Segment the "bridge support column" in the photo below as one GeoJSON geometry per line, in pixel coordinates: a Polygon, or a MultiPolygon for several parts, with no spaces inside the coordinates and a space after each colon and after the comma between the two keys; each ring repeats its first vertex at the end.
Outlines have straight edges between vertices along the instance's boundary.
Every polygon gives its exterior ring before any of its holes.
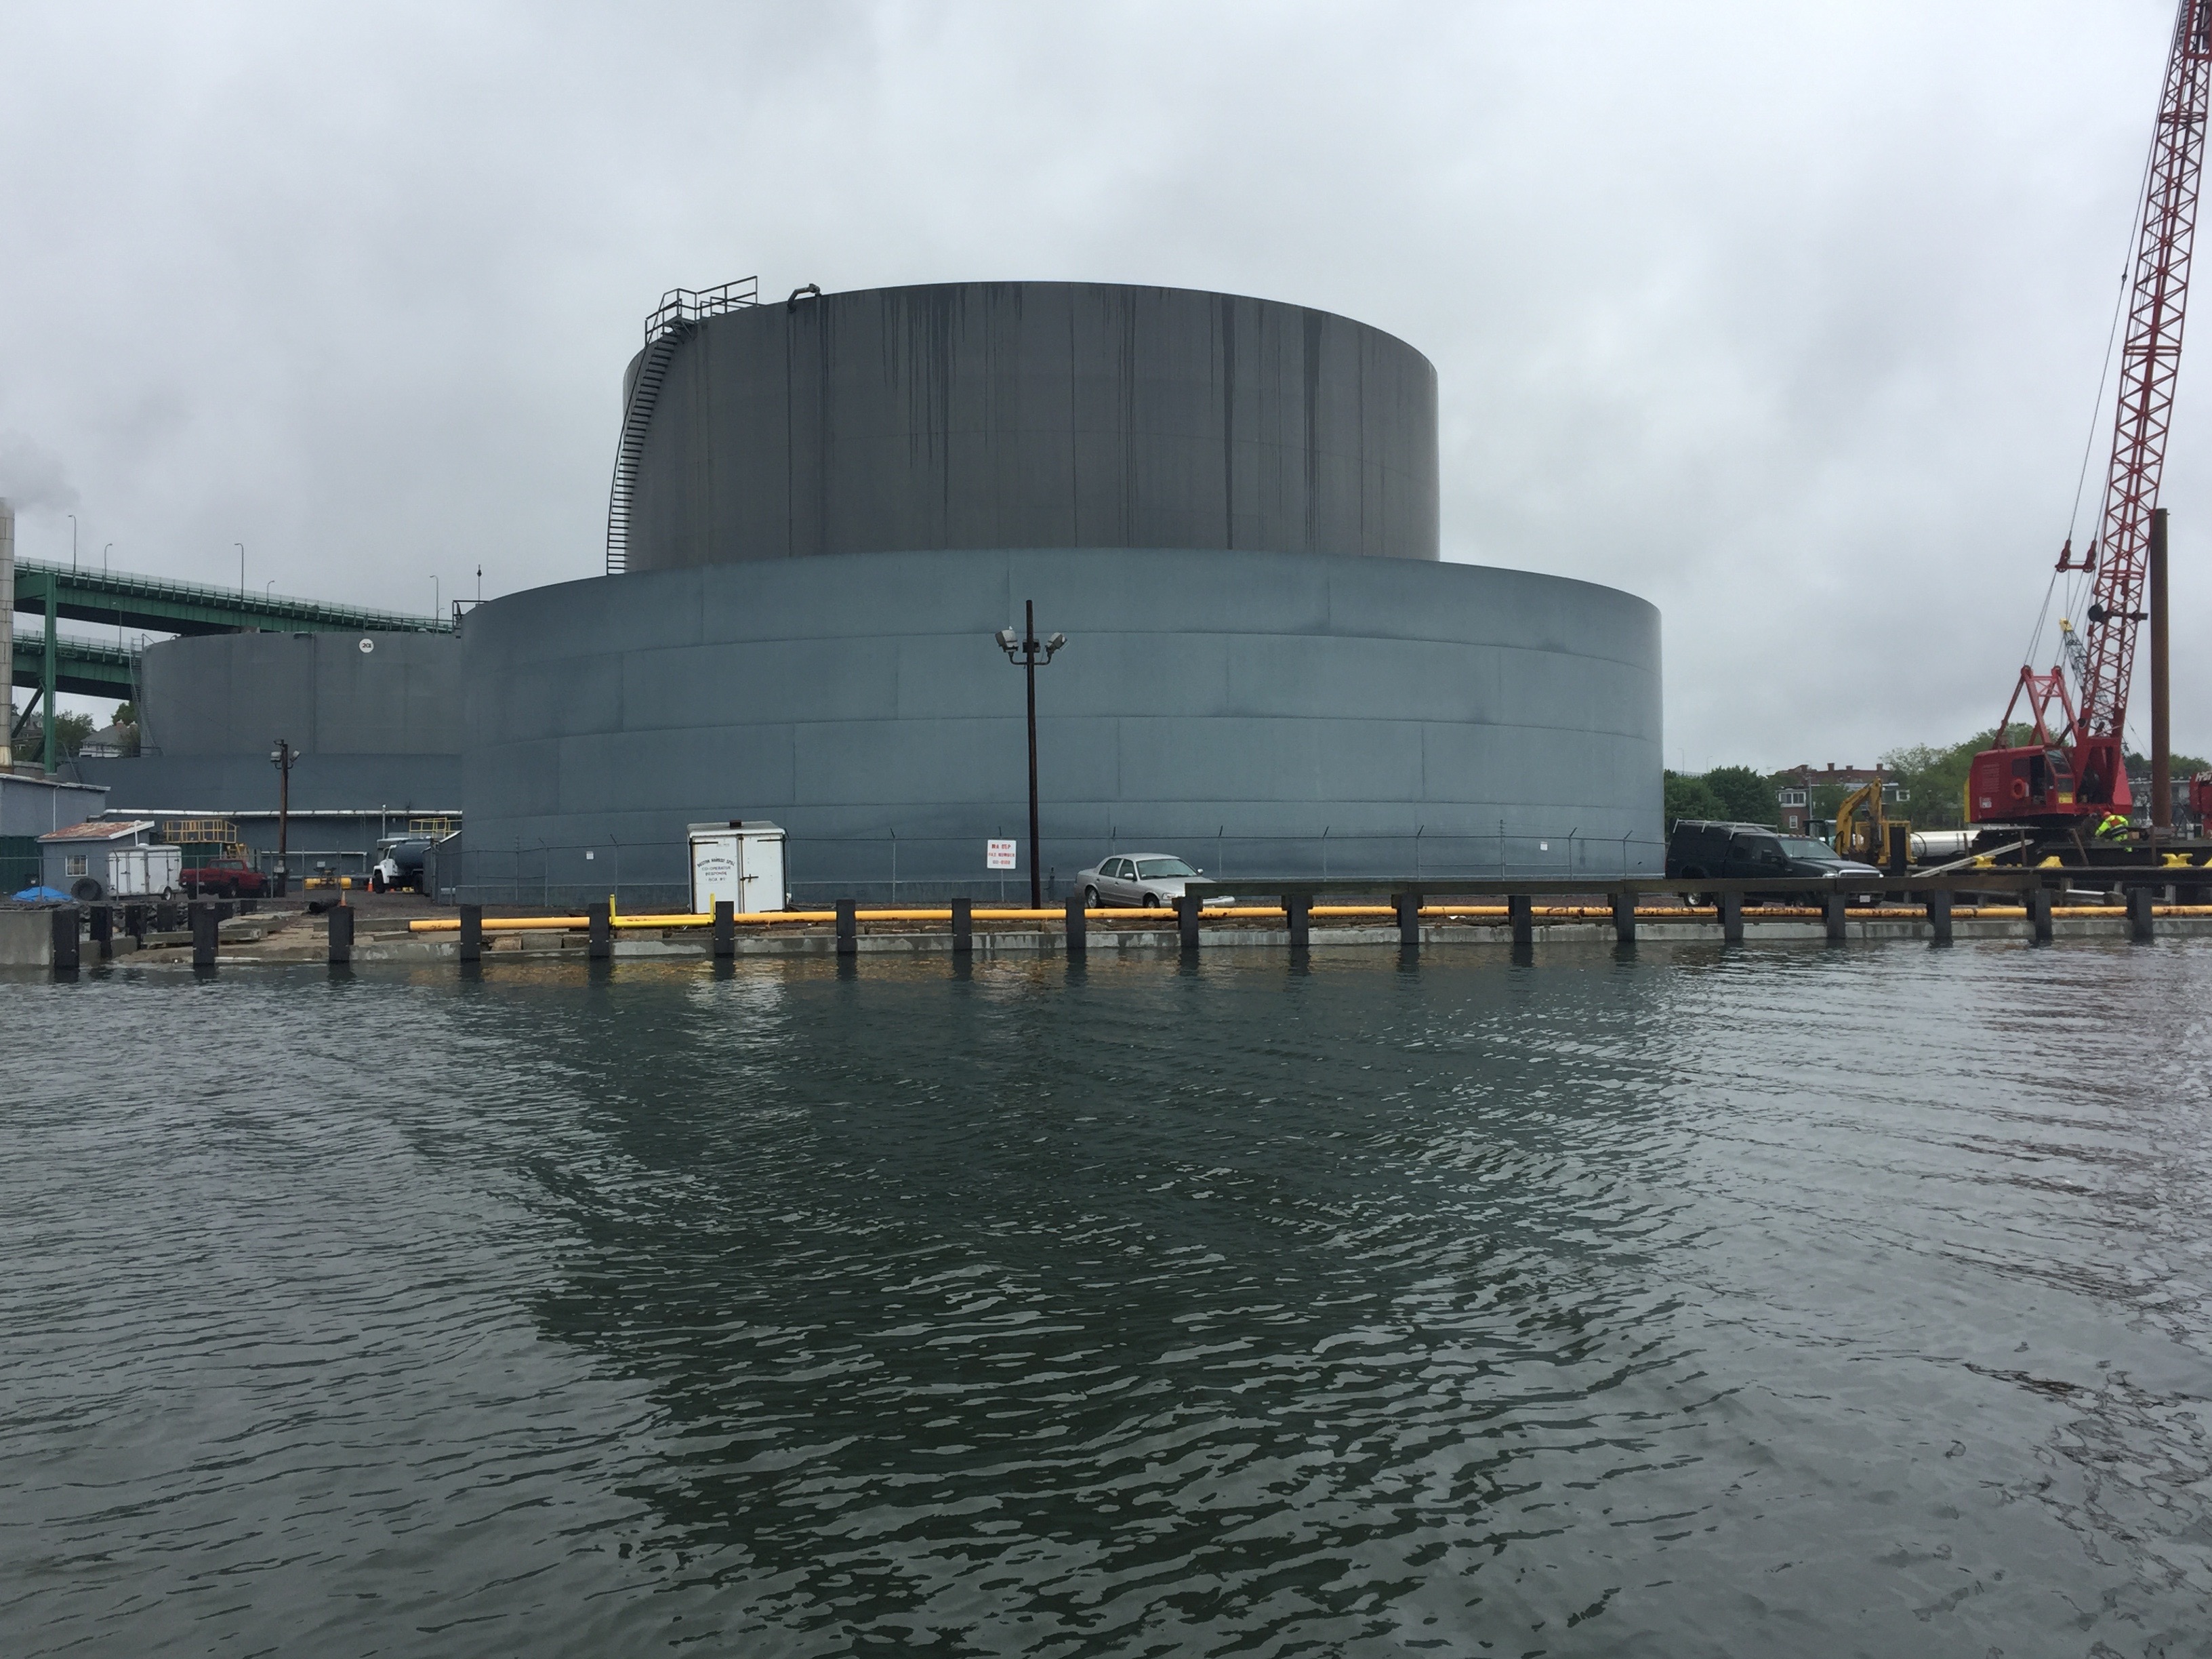
{"type": "Polygon", "coordinates": [[[45,776],[54,778],[58,768],[59,732],[55,710],[58,674],[58,596],[52,576],[45,581],[44,651],[41,686],[42,765],[45,776]]]}

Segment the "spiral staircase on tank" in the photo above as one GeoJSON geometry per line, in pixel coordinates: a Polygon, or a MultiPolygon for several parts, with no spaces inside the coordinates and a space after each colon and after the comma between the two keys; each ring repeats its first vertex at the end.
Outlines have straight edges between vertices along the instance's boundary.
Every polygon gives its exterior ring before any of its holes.
{"type": "Polygon", "coordinates": [[[637,475],[644,440],[669,364],[678,346],[708,317],[757,306],[757,276],[748,276],[706,290],[674,289],[667,292],[645,322],[645,348],[628,397],[611,483],[605,547],[605,571],[611,575],[627,569],[629,533],[637,475]]]}

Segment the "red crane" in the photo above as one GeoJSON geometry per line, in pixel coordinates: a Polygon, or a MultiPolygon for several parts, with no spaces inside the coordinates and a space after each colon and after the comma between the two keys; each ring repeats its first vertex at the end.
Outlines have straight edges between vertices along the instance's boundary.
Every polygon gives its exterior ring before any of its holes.
{"type": "Polygon", "coordinates": [[[2057,829],[2132,805],[2124,757],[2124,731],[2142,605],[2149,545],[2179,367],[2212,71],[2212,0],[2179,0],[2147,175],[2129,302],[2112,453],[2102,506],[2100,534],[2077,566],[2069,541],[2057,568],[2094,574],[2084,643],[2061,621],[2069,659],[2045,672],[2023,665],[1996,731],[2002,746],[2020,701],[2027,698],[2033,732],[2028,744],[1994,747],[1976,756],[1970,772],[1966,809],[1972,823],[2033,823],[2057,829]],[[2069,696],[2065,678],[2069,665],[2077,678],[2078,698],[2069,696]]]}

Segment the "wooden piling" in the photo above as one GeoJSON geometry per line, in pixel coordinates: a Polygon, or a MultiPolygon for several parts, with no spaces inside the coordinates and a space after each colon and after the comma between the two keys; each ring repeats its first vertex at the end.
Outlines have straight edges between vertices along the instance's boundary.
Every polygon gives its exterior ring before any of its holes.
{"type": "Polygon", "coordinates": [[[328,962],[333,965],[350,964],[353,948],[355,911],[351,907],[341,904],[327,911],[328,933],[328,962]]]}
{"type": "Polygon", "coordinates": [[[1931,927],[1934,943],[1942,945],[1953,944],[1953,919],[1954,893],[1947,888],[1929,890],[1925,896],[1926,914],[1931,927]]]}
{"type": "Polygon", "coordinates": [[[730,900],[716,900],[713,905],[712,945],[714,957],[719,959],[733,959],[735,942],[734,902],[730,900]]]}
{"type": "Polygon", "coordinates": [[[951,902],[951,951],[957,956],[973,955],[973,929],[972,901],[965,897],[957,897],[951,902]]]}
{"type": "Polygon", "coordinates": [[[2154,936],[2154,912],[2155,893],[2152,888],[2137,887],[2128,890],[2126,907],[2130,923],[2132,939],[2136,942],[2151,942],[2154,936]]]}

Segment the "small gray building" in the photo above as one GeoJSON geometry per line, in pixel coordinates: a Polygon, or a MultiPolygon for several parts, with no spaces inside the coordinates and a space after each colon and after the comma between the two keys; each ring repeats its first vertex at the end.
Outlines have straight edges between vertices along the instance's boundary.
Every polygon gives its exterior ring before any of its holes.
{"type": "Polygon", "coordinates": [[[40,836],[101,814],[108,793],[104,787],[70,782],[59,782],[27,773],[0,770],[0,891],[9,895],[37,884],[41,878],[40,836]]]}
{"type": "MultiPolygon", "coordinates": [[[[133,818],[118,823],[96,817],[38,838],[38,851],[45,868],[45,884],[87,905],[99,905],[102,899],[149,891],[145,860],[154,854],[139,854],[132,869],[124,869],[124,860],[153,842],[153,818],[133,818]]],[[[177,848],[154,848],[161,855],[155,891],[164,891],[177,881],[177,848]]]]}
{"type": "Polygon", "coordinates": [[[94,820],[80,823],[39,837],[43,884],[85,902],[100,902],[119,886],[143,885],[118,880],[118,855],[129,849],[147,848],[157,826],[152,820],[94,820]]]}

